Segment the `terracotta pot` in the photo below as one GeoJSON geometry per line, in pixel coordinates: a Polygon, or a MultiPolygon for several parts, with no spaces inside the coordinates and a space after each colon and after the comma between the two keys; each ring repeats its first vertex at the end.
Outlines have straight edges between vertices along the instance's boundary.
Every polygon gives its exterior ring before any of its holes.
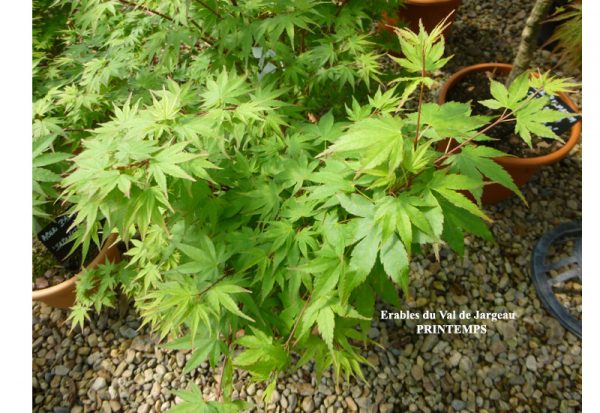
{"type": "MultiPolygon", "coordinates": [[[[32,291],[32,301],[40,301],[55,308],[69,308],[73,306],[75,302],[75,287],[76,281],[80,274],[79,273],[69,279],[59,284],[44,289],[32,291]]],[[[121,252],[118,246],[115,242],[117,238],[116,234],[111,234],[106,241],[98,254],[90,263],[86,268],[91,269],[108,261],[115,263],[120,261],[121,257],[121,252]]]]}
{"type": "MultiPolygon", "coordinates": [[[[399,8],[396,16],[389,16],[384,12],[382,24],[387,31],[393,31],[389,26],[394,26],[398,25],[400,21],[405,22],[412,31],[418,32],[419,28],[419,20],[422,20],[424,26],[427,32],[431,32],[434,27],[454,10],[454,12],[447,22],[451,23],[455,20],[456,11],[461,4],[461,0],[405,0],[403,7],[399,8]]],[[[444,33],[447,34],[448,28],[444,33]]]]}
{"type": "MultiPolygon", "coordinates": [[[[581,120],[571,127],[569,138],[561,148],[556,151],[546,155],[531,158],[509,157],[502,157],[493,159],[504,168],[512,177],[515,183],[519,187],[523,187],[538,170],[541,166],[548,165],[555,163],[566,157],[571,150],[578,141],[581,134],[581,120]]],[[[447,95],[450,89],[455,88],[462,78],[474,72],[491,71],[506,75],[510,72],[512,65],[499,63],[485,63],[466,67],[457,72],[448,79],[440,91],[438,101],[441,104],[445,103],[447,95]]],[[[513,195],[513,192],[498,184],[489,184],[484,187],[482,198],[483,204],[491,204],[499,202],[513,195]]],[[[576,112],[580,111],[572,100],[565,94],[560,93],[559,96],[568,106],[576,112]]]]}

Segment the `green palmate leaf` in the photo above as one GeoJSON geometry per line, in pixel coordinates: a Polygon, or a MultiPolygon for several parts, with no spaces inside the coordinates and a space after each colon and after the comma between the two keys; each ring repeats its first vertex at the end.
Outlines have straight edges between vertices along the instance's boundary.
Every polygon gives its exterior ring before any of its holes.
{"type": "Polygon", "coordinates": [[[429,72],[435,71],[441,69],[451,57],[443,58],[444,46],[444,40],[441,34],[443,30],[443,26],[445,22],[441,22],[429,34],[425,31],[422,24],[420,24],[419,33],[414,33],[407,29],[395,29],[399,39],[402,52],[404,58],[399,58],[391,57],[402,67],[412,73],[429,72]]]}
{"type": "Polygon", "coordinates": [[[33,159],[32,166],[35,167],[42,167],[58,163],[73,156],[67,153],[57,152],[51,152],[49,153],[45,153],[33,159]]]}
{"type": "Polygon", "coordinates": [[[451,203],[441,198],[440,203],[445,215],[444,228],[442,236],[449,246],[460,255],[464,255],[464,234],[463,230],[476,235],[487,240],[492,240],[492,236],[489,230],[485,224],[480,218],[461,209],[455,206],[451,203]]]}
{"type": "Polygon", "coordinates": [[[397,206],[396,221],[396,229],[409,254],[410,254],[412,242],[412,223],[411,216],[409,215],[409,211],[410,205],[406,208],[402,208],[402,202],[399,202],[397,206]]]}
{"type": "Polygon", "coordinates": [[[197,385],[193,385],[190,390],[182,391],[177,391],[176,394],[183,401],[169,411],[172,413],[188,413],[197,412],[202,410],[207,411],[206,404],[202,393],[197,385]]]}
{"type": "MultiPolygon", "coordinates": [[[[245,314],[241,311],[236,303],[231,297],[230,293],[234,293],[239,291],[230,291],[229,286],[221,285],[217,285],[206,292],[206,296],[209,303],[216,311],[220,311],[220,308],[223,307],[232,313],[238,316],[253,322],[255,321],[252,318],[245,314]]],[[[238,292],[246,291],[242,290],[238,292]]]]}
{"type": "Polygon", "coordinates": [[[265,402],[270,402],[272,397],[272,395],[276,387],[277,381],[278,380],[272,380],[266,388],[262,398],[265,402]]]}
{"type": "Polygon", "coordinates": [[[530,75],[528,72],[524,72],[513,80],[508,89],[508,94],[509,98],[508,101],[510,109],[516,109],[518,104],[524,100],[527,96],[529,88],[529,81],[530,75]]]}
{"type": "Polygon", "coordinates": [[[174,391],[175,395],[183,401],[171,408],[168,412],[171,413],[232,413],[241,412],[251,407],[252,405],[244,401],[236,400],[238,401],[220,403],[212,401],[205,402],[204,397],[197,384],[192,384],[189,390],[181,391],[174,391]]]}
{"type": "Polygon", "coordinates": [[[561,139],[553,132],[551,128],[546,125],[547,122],[554,122],[572,116],[572,114],[544,108],[549,102],[549,99],[546,95],[533,100],[526,106],[518,110],[515,114],[516,121],[515,132],[519,134],[524,141],[531,147],[531,133],[541,137],[556,139],[561,139]]]}
{"type": "Polygon", "coordinates": [[[469,212],[490,222],[491,220],[487,215],[465,196],[457,191],[464,190],[471,190],[480,187],[481,184],[476,180],[466,175],[448,174],[439,171],[434,174],[433,179],[429,185],[438,199],[440,195],[453,204],[468,211],[469,212]]]}
{"type": "Polygon", "coordinates": [[[502,103],[496,100],[492,99],[488,99],[486,100],[482,100],[477,102],[482,105],[491,109],[500,109],[505,107],[502,103]]]}
{"type": "Polygon", "coordinates": [[[213,352],[216,347],[217,343],[215,340],[209,339],[198,339],[200,340],[195,340],[193,344],[198,348],[193,352],[190,358],[187,362],[183,370],[184,374],[189,372],[193,370],[199,366],[203,362],[207,359],[210,353],[213,352]]]}
{"type": "Polygon", "coordinates": [[[409,239],[413,239],[413,233],[412,229],[409,230],[406,218],[407,217],[411,224],[424,233],[430,235],[434,235],[435,233],[434,227],[438,225],[434,222],[429,220],[426,214],[427,211],[432,205],[421,200],[415,197],[401,195],[398,197],[397,206],[398,210],[397,229],[399,234],[404,234],[403,241],[406,245],[409,239]]]}
{"type": "MultiPolygon", "coordinates": [[[[484,178],[501,185],[513,191],[525,202],[523,195],[519,189],[515,184],[511,176],[497,163],[492,159],[496,157],[508,156],[505,153],[486,146],[478,146],[468,145],[459,152],[454,154],[449,157],[446,163],[451,166],[451,171],[471,178],[476,181],[480,181],[484,178]]],[[[478,201],[481,199],[482,191],[482,187],[471,189],[471,191],[478,201]]]]}
{"type": "MultiPolygon", "coordinates": [[[[421,116],[420,120],[423,126],[423,134],[435,140],[439,140],[451,137],[459,141],[474,134],[474,132],[486,124],[490,119],[490,117],[484,116],[471,116],[471,109],[468,103],[449,102],[441,105],[430,103],[423,104],[421,116]]],[[[416,124],[418,118],[417,114],[410,114],[409,119],[416,124]]]]}
{"type": "Polygon", "coordinates": [[[319,311],[318,315],[316,319],[319,330],[320,333],[330,350],[333,350],[333,341],[335,322],[335,317],[333,312],[330,307],[325,307],[319,311]]]}
{"type": "Polygon", "coordinates": [[[354,194],[347,196],[344,194],[338,194],[337,197],[339,201],[341,206],[349,213],[356,216],[363,217],[368,217],[373,215],[374,209],[374,205],[367,199],[365,197],[354,194]]]}
{"type": "Polygon", "coordinates": [[[389,165],[389,169],[394,169],[398,166],[402,159],[402,154],[401,150],[403,143],[403,136],[401,130],[403,123],[401,119],[387,116],[378,118],[367,118],[356,123],[331,146],[324,152],[318,156],[323,156],[332,153],[349,154],[359,159],[360,165],[359,171],[366,171],[385,163],[389,165]]]}
{"type": "Polygon", "coordinates": [[[268,337],[263,333],[257,330],[253,330],[253,334],[244,336],[238,339],[238,343],[246,349],[233,359],[234,365],[243,367],[249,371],[256,379],[265,380],[271,375],[273,371],[281,371],[290,363],[290,357],[281,343],[274,343],[272,338],[268,337]]]}
{"type": "Polygon", "coordinates": [[[352,170],[345,165],[343,162],[331,161],[323,168],[316,172],[312,173],[309,179],[318,185],[309,187],[310,192],[309,199],[313,200],[322,201],[328,200],[339,192],[346,193],[354,191],[354,184],[347,178],[352,176],[352,170]]]}
{"type": "Polygon", "coordinates": [[[81,304],[77,304],[71,308],[71,312],[68,318],[71,322],[71,330],[78,326],[82,329],[84,326],[86,320],[89,320],[89,308],[81,304]]]}
{"type": "Polygon", "coordinates": [[[407,253],[401,241],[394,235],[389,238],[382,246],[380,253],[380,259],[386,273],[395,283],[399,285],[406,291],[409,268],[409,263],[407,253]]]}
{"type": "Polygon", "coordinates": [[[507,88],[501,83],[497,81],[492,79],[490,83],[490,90],[491,94],[496,101],[499,105],[499,107],[503,107],[510,108],[509,97],[509,93],[507,88]]]}
{"type": "Polygon", "coordinates": [[[350,269],[359,275],[355,281],[357,285],[361,283],[371,270],[376,260],[382,234],[379,228],[373,225],[372,227],[367,229],[366,235],[353,249],[350,261],[350,269]]]}
{"type": "Polygon", "coordinates": [[[341,275],[343,275],[346,270],[345,263],[342,262],[336,266],[330,271],[324,273],[318,274],[314,287],[315,291],[314,296],[316,298],[328,295],[337,285],[341,275]]]}
{"type": "Polygon", "coordinates": [[[238,104],[241,102],[240,98],[249,92],[246,83],[245,85],[246,79],[244,76],[239,76],[234,73],[229,73],[225,70],[223,70],[214,78],[208,80],[206,91],[201,94],[203,101],[203,106],[206,108],[222,106],[229,104],[238,104]]]}
{"type": "Polygon", "coordinates": [[[32,171],[32,176],[35,181],[42,182],[60,182],[62,178],[57,173],[53,172],[48,169],[39,167],[35,167],[32,171]]]}
{"type": "Polygon", "coordinates": [[[440,195],[453,204],[467,211],[488,221],[492,220],[472,202],[464,195],[458,192],[452,190],[439,188],[434,191],[440,195]]]}
{"type": "Polygon", "coordinates": [[[579,84],[571,81],[571,79],[564,79],[555,77],[550,74],[550,72],[546,72],[544,73],[540,73],[536,76],[532,76],[530,79],[530,86],[537,90],[542,90],[546,93],[551,95],[555,95],[559,93],[568,93],[573,91],[576,87],[580,86],[579,84]]]}
{"type": "Polygon", "coordinates": [[[381,88],[378,88],[375,94],[371,97],[369,97],[369,102],[370,106],[382,113],[387,113],[395,111],[395,110],[402,101],[396,95],[396,87],[394,87],[382,93],[381,88]]]}
{"type": "Polygon", "coordinates": [[[42,153],[50,148],[57,136],[55,135],[46,135],[48,136],[41,137],[33,140],[32,149],[32,159],[36,159],[42,153]]]}
{"type": "Polygon", "coordinates": [[[525,72],[515,78],[508,89],[501,83],[495,80],[491,79],[490,87],[490,91],[494,99],[480,101],[479,103],[489,108],[494,109],[506,108],[514,111],[521,107],[523,102],[527,96],[530,86],[530,72],[525,72]]]}

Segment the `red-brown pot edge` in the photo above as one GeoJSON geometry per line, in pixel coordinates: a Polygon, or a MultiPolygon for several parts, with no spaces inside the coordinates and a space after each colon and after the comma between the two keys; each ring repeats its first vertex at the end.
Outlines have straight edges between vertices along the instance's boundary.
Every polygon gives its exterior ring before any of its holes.
{"type": "MultiPolygon", "coordinates": [[[[495,158],[496,161],[504,165],[511,166],[536,167],[553,164],[564,158],[573,148],[578,141],[581,134],[582,125],[580,121],[572,126],[569,137],[563,146],[555,152],[540,156],[527,158],[511,157],[511,156],[495,158]]],[[[438,100],[439,104],[446,103],[446,98],[449,91],[452,88],[464,77],[469,74],[474,72],[497,69],[503,73],[508,74],[513,66],[509,64],[499,63],[483,63],[464,67],[452,75],[444,84],[440,90],[438,100]]],[[[560,98],[572,109],[576,112],[580,112],[578,108],[572,100],[565,93],[559,93],[560,98]]]]}
{"type": "MultiPolygon", "coordinates": [[[[78,273],[64,282],[44,289],[32,291],[32,301],[39,301],[56,308],[69,308],[73,306],[75,302],[75,291],[76,281],[81,273],[78,273]]],[[[119,262],[121,258],[121,252],[116,242],[117,238],[117,234],[111,234],[106,241],[97,256],[88,264],[87,269],[92,269],[108,261],[115,263],[119,262]]]]}

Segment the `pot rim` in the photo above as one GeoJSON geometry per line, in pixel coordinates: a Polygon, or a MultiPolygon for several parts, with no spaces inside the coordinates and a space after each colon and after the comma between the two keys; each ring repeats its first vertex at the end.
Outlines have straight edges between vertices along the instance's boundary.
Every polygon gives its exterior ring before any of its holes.
{"type": "MultiPolygon", "coordinates": [[[[82,273],[82,270],[70,278],[58,284],[42,289],[32,291],[32,301],[41,301],[48,297],[61,293],[75,287],[75,282],[82,273]]],[[[114,233],[109,235],[98,254],[85,268],[87,269],[91,269],[95,268],[106,261],[108,252],[112,248],[116,247],[117,234],[114,233]]]]}
{"type": "MultiPolygon", "coordinates": [[[[497,161],[508,166],[516,166],[527,167],[553,164],[567,156],[578,141],[581,135],[582,125],[581,119],[571,127],[569,137],[561,148],[548,154],[540,156],[523,158],[515,156],[508,156],[493,158],[497,161]]],[[[443,85],[439,92],[438,103],[441,104],[446,103],[446,98],[449,91],[464,77],[471,73],[483,71],[491,69],[499,69],[503,72],[507,73],[512,69],[512,64],[500,63],[484,63],[467,66],[454,73],[443,85]]],[[[576,112],[580,112],[579,109],[571,99],[565,93],[558,93],[558,95],[570,108],[576,112]]]]}

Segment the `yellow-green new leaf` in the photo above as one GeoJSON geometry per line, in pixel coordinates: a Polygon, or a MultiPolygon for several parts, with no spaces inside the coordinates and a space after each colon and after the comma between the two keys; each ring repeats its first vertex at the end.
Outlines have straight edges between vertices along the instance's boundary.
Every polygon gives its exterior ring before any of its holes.
{"type": "Polygon", "coordinates": [[[335,323],[335,316],[333,312],[329,306],[320,310],[317,319],[317,323],[320,333],[330,350],[333,350],[333,342],[335,323]]]}

